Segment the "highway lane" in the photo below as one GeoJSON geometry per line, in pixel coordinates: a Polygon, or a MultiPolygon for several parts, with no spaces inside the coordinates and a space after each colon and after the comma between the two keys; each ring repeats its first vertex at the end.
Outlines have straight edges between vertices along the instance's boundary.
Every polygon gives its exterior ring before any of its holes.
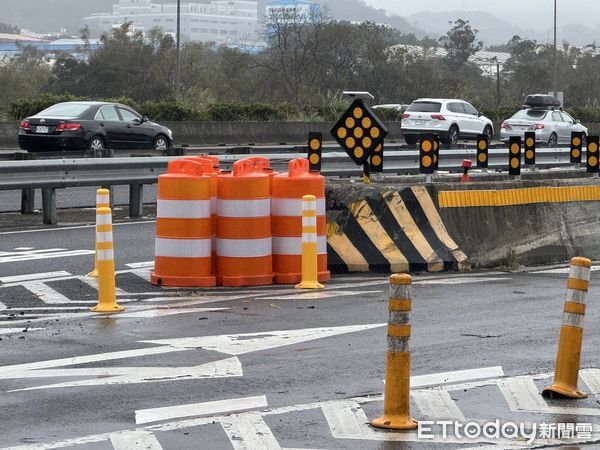
{"type": "MultiPolygon", "coordinates": [[[[152,258],[153,222],[115,226],[119,297],[129,309],[119,317],[99,318],[85,309],[94,299],[94,290],[82,280],[92,264],[92,254],[35,258],[41,250],[57,249],[55,253],[89,249],[93,228],[71,228],[0,234],[0,301],[17,315],[0,322],[0,407],[3,412],[0,446],[26,447],[51,442],[75,448],[136,448],[135,441],[153,449],[308,448],[467,448],[476,445],[470,441],[452,443],[443,440],[423,441],[412,435],[379,434],[364,425],[364,418],[374,418],[382,412],[381,392],[385,368],[385,323],[387,319],[387,277],[374,274],[336,276],[325,291],[300,292],[287,286],[244,289],[165,289],[154,287],[145,281],[152,258]],[[26,283],[36,278],[50,290],[26,283]]],[[[567,274],[554,271],[535,273],[478,272],[466,274],[414,275],[411,349],[414,380],[412,411],[417,419],[442,418],[444,411],[459,419],[589,423],[598,428],[600,398],[562,402],[554,400],[542,404],[534,391],[517,407],[511,401],[528,382],[541,389],[553,369],[567,274]],[[431,388],[451,377],[448,397],[431,388]],[[474,371],[442,376],[436,373],[466,370],[474,371]],[[557,412],[556,406],[580,409],[557,412]]],[[[593,270],[582,362],[584,369],[600,368],[600,308],[594,303],[600,272],[593,270]]],[[[582,372],[588,391],[600,380],[600,373],[590,370],[582,372]]],[[[600,440],[600,433],[583,440],[593,449],[600,440]]],[[[510,441],[498,441],[500,448],[509,448],[510,441]]]]}

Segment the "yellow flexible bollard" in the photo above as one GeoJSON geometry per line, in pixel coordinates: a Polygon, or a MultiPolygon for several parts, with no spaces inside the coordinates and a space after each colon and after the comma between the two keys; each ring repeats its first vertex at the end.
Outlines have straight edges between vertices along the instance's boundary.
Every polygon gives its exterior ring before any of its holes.
{"type": "MultiPolygon", "coordinates": [[[[110,208],[110,191],[107,189],[98,189],[96,192],[96,212],[100,208],[106,207],[110,208]]],[[[96,251],[94,262],[94,267],[93,271],[87,274],[87,276],[92,277],[98,277],[97,251],[96,251]]],[[[99,217],[96,215],[96,219],[99,217]]]]}
{"type": "Polygon", "coordinates": [[[324,288],[324,286],[318,282],[317,251],[317,209],[316,196],[312,195],[304,195],[302,202],[302,278],[300,283],[294,287],[304,289],[315,289],[324,288]]]}
{"type": "Polygon", "coordinates": [[[387,348],[386,375],[384,398],[384,415],[370,422],[373,427],[402,430],[416,429],[419,424],[410,415],[410,359],[409,340],[411,328],[409,322],[409,316],[411,309],[411,287],[412,279],[410,275],[404,274],[395,274],[390,277],[390,291],[387,348]]]}
{"type": "Polygon", "coordinates": [[[564,308],[563,318],[558,347],[554,380],[552,385],[545,388],[541,394],[551,397],[555,394],[576,399],[586,398],[588,394],[578,389],[578,377],[583,337],[583,323],[586,307],[585,303],[589,284],[591,261],[586,258],[576,257],[572,259],[567,287],[567,293],[564,308]]]}
{"type": "Polygon", "coordinates": [[[111,209],[107,207],[103,207],[97,209],[96,242],[97,268],[98,270],[98,304],[94,307],[90,309],[95,312],[107,313],[123,311],[125,308],[117,304],[116,300],[115,283],[115,272],[111,209]]]}

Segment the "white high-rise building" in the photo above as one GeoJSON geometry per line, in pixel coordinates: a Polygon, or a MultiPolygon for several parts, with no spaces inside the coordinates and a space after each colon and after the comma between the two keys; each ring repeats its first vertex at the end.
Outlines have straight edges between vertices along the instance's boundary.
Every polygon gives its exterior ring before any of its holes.
{"type": "MultiPolygon", "coordinates": [[[[181,35],[183,41],[226,43],[235,43],[259,40],[257,12],[258,6],[256,1],[233,0],[214,0],[209,3],[181,2],[181,35]]],[[[88,26],[92,34],[98,34],[109,31],[114,27],[129,21],[133,23],[132,30],[147,32],[153,28],[161,28],[165,33],[176,34],[177,3],[159,4],[154,4],[149,0],[119,0],[118,4],[113,5],[113,13],[98,13],[84,18],[84,24],[88,26]]]]}

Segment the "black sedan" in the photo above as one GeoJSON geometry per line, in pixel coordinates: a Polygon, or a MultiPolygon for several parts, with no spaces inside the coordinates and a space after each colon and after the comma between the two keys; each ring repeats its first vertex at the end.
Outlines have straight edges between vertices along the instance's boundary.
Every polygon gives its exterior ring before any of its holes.
{"type": "Polygon", "coordinates": [[[115,149],[153,149],[164,152],[173,144],[172,130],[151,121],[146,117],[142,116],[129,107],[121,104],[101,102],[65,102],[56,104],[30,117],[24,119],[20,124],[18,139],[20,148],[32,152],[70,150],[86,150],[97,152],[106,148],[115,149]]]}

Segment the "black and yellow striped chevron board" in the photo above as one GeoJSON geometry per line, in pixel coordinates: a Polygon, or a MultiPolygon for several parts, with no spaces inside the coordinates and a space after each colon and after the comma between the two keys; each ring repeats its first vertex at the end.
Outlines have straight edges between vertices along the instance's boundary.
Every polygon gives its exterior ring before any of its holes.
{"type": "Polygon", "coordinates": [[[358,272],[373,272],[384,273],[418,271],[438,272],[445,270],[465,270],[468,265],[467,256],[463,253],[447,231],[427,189],[421,185],[381,193],[372,191],[364,199],[344,205],[335,219],[328,221],[327,232],[329,269],[335,273],[358,272]]]}

